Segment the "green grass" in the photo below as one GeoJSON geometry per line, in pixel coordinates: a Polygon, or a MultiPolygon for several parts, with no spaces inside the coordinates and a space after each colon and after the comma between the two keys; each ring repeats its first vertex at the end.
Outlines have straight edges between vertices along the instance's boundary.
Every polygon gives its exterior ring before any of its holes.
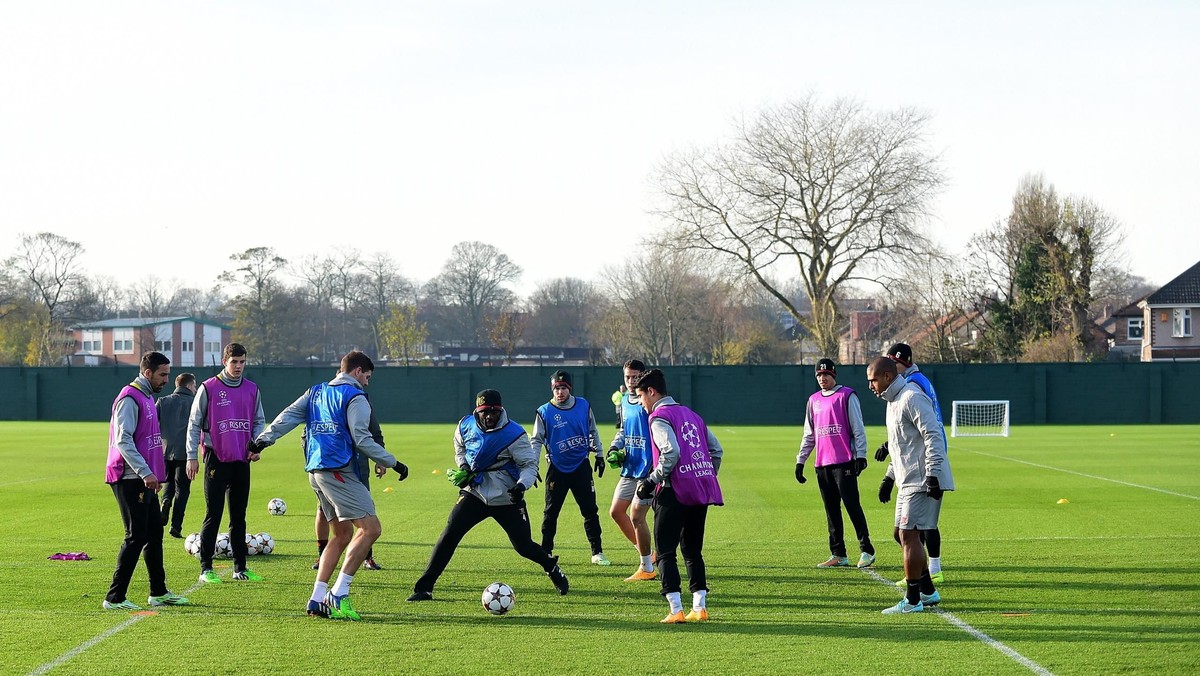
{"type": "MultiPolygon", "coordinates": [[[[791,475],[800,432],[796,427],[715,428],[727,451],[721,479],[728,506],[710,511],[706,544],[711,623],[663,627],[666,606],[655,583],[623,583],[636,564],[635,554],[606,516],[603,520],[610,568],[592,567],[577,511],[569,500],[560,520],[558,549],[572,592],[560,598],[539,568],[513,552],[499,527],[487,521],[469,534],[437,586],[435,603],[405,604],[456,495],[441,473],[451,462],[451,426],[384,426],[389,445],[413,469],[409,481],[372,484],[384,531],[375,552],[385,571],[359,571],[352,589],[363,623],[310,620],[302,611],[312,585],[314,499],[306,483],[296,433],[269,450],[255,467],[248,528],[275,536],[277,553],[250,561],[266,581],[195,589],[198,563],[184,552],[180,540],[166,538],[166,566],[172,591],[188,592],[194,606],[165,609],[92,644],[54,669],[54,673],[186,673],[346,671],[357,673],[780,673],[845,672],[1022,673],[1028,669],[934,612],[893,618],[878,612],[898,599],[899,591],[858,570],[816,570],[813,565],[827,556],[825,522],[815,481],[799,487],[791,475]],[[490,617],[478,606],[481,589],[498,579],[517,589],[517,608],[507,617],[490,617]],[[271,497],[284,497],[290,509],[282,518],[266,514],[271,497]]],[[[1114,427],[1017,427],[1009,439],[952,439],[951,456],[959,491],[948,495],[942,515],[945,611],[1053,673],[1200,673],[1200,426],[1114,427]]],[[[116,502],[103,480],[106,424],[0,422],[0,509],[8,516],[0,564],[5,599],[0,607],[0,672],[29,673],[130,620],[130,615],[100,610],[122,533],[116,502]],[[48,561],[50,553],[87,550],[91,562],[48,561]]],[[[892,509],[873,498],[883,467],[873,462],[860,480],[883,579],[899,578],[899,548],[891,539],[892,509]]],[[[204,499],[196,483],[184,531],[199,531],[204,499]]],[[[142,603],[149,590],[140,564],[129,597],[142,603]]],[[[601,502],[607,505],[615,479],[610,473],[598,482],[601,502]]],[[[530,491],[531,506],[541,502],[541,488],[530,491]]]]}

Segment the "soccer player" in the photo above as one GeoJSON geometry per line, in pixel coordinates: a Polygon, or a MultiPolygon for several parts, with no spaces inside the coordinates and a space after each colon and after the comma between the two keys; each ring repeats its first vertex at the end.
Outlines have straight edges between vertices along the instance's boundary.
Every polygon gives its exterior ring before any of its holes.
{"type": "Polygon", "coordinates": [[[197,387],[195,375],[184,372],[175,378],[176,389],[173,393],[159,399],[156,404],[163,441],[167,477],[162,499],[162,526],[171,523],[170,536],[182,539],[182,527],[187,503],[189,499],[191,481],[186,472],[187,457],[186,450],[187,429],[191,409],[197,387]]]}
{"type": "Polygon", "coordinates": [[[486,388],[476,395],[474,412],[460,419],[454,434],[455,461],[459,469],[447,471],[449,481],[459,489],[459,496],[449,515],[447,524],[434,546],[426,569],[414,585],[414,591],[406,600],[412,602],[432,600],[435,583],[450,561],[460,541],[476,525],[488,518],[494,519],[504,530],[517,553],[541,566],[561,596],[568,593],[569,583],[554,557],[532,540],[524,494],[536,481],[539,460],[524,429],[510,420],[503,406],[500,392],[486,388]]]}
{"type": "Polygon", "coordinates": [[[650,449],[647,440],[649,433],[648,415],[633,389],[647,368],[641,360],[631,359],[623,364],[623,375],[627,392],[621,400],[620,428],[610,446],[606,458],[611,468],[620,470],[620,477],[615,488],[609,514],[630,543],[634,544],[640,558],[639,567],[626,581],[654,580],[657,576],[652,555],[651,533],[647,519],[652,503],[652,499],[636,496],[637,483],[648,475],[652,467],[650,449]]]}
{"type": "Polygon", "coordinates": [[[708,587],[702,549],[708,505],[724,505],[717,477],[723,453],[722,447],[698,414],[675,401],[668,393],[664,373],[657,368],[642,375],[633,388],[650,421],[650,439],[653,456],[651,472],[637,485],[638,497],[652,499],[655,513],[654,538],[659,556],[658,563],[662,572],[661,593],[669,603],[669,613],[661,622],[667,624],[708,621],[706,598],[708,587]],[[692,595],[692,610],[685,616],[682,608],[681,585],[676,552],[677,546],[683,556],[692,595]]]}
{"type": "Polygon", "coordinates": [[[552,399],[537,409],[531,443],[536,458],[540,456],[544,446],[548,461],[541,547],[552,554],[559,515],[568,493],[573,495],[583,518],[584,530],[591,548],[593,565],[609,566],[611,562],[604,556],[592,466],[588,461],[589,453],[595,452],[594,468],[598,477],[603,477],[605,461],[599,449],[599,433],[589,401],[573,394],[573,382],[570,372],[558,370],[551,377],[552,399]]]}
{"type": "Polygon", "coordinates": [[[119,392],[112,406],[105,478],[117,500],[125,531],[125,538],[117,556],[117,562],[110,587],[102,604],[103,609],[137,611],[141,608],[127,600],[127,591],[139,558],[144,559],[150,583],[149,606],[189,605],[188,599],[170,592],[167,587],[163,558],[163,526],[157,492],[166,475],[161,435],[153,394],[161,391],[170,377],[169,359],[161,353],[152,351],[142,354],[139,376],[119,392]]]}
{"type": "Polygon", "coordinates": [[[954,490],[953,478],[946,453],[945,437],[936,417],[931,401],[918,387],[898,374],[897,363],[886,357],[878,357],[867,366],[867,380],[871,391],[886,402],[886,427],[892,460],[880,488],[879,496],[882,503],[890,502],[892,487],[899,482],[895,511],[895,536],[902,548],[906,587],[905,599],[881,612],[888,614],[920,612],[924,607],[939,604],[941,599],[932,581],[925,552],[920,543],[919,530],[936,529],[944,490],[954,490]]]}
{"type": "Polygon", "coordinates": [[[843,504],[855,530],[861,553],[857,566],[864,569],[875,563],[875,550],[870,539],[867,521],[861,505],[857,478],[866,467],[867,444],[859,399],[852,389],[837,384],[836,364],[826,357],[816,364],[816,379],[820,389],[809,398],[806,409],[802,442],[796,459],[795,476],[800,485],[806,482],[803,472],[805,462],[815,448],[816,454],[814,465],[827,519],[831,558],[816,565],[820,568],[845,567],[851,565],[847,556],[841,508],[843,504]]]}
{"type": "MultiPolygon", "coordinates": [[[[945,439],[944,421],[936,392],[932,384],[913,361],[911,347],[904,343],[895,343],[888,351],[886,355],[899,365],[897,370],[908,380],[917,384],[931,400],[945,439]]],[[[920,532],[921,543],[927,548],[931,576],[936,585],[944,581],[941,562],[941,539],[940,528],[920,532]]],[[[888,446],[886,442],[876,452],[875,459],[882,462],[888,455],[888,446]]],[[[896,582],[896,586],[902,587],[907,583],[902,579],[896,582]]]]}
{"type": "Polygon", "coordinates": [[[395,470],[402,482],[408,475],[408,468],[374,440],[368,429],[372,406],[363,394],[374,372],[373,361],[361,351],[351,351],[342,358],[337,376],[328,382],[314,385],[279,414],[253,443],[259,452],[299,425],[306,424],[305,463],[310,485],[334,534],[322,554],[307,612],[310,616],[350,620],[361,620],[348,595],[353,579],[381,532],[381,527],[372,498],[359,474],[358,454],[365,454],[376,463],[376,475],[382,477],[389,468],[395,470]],[[344,551],[346,556],[333,589],[328,583],[344,551]]]}
{"type": "Polygon", "coordinates": [[[198,389],[191,408],[187,442],[187,476],[193,480],[199,469],[199,459],[202,448],[205,465],[203,486],[206,506],[200,541],[200,582],[220,584],[222,579],[212,570],[215,545],[227,499],[229,510],[229,537],[234,561],[233,580],[260,581],[262,577],[247,568],[246,516],[250,490],[250,463],[260,459],[251,442],[263,430],[265,420],[258,386],[243,375],[247,360],[247,349],[235,341],[224,346],[222,357],[223,369],[219,374],[204,381],[198,389]]]}
{"type": "MultiPolygon", "coordinates": [[[[328,522],[318,502],[314,524],[314,530],[317,543],[318,553],[317,559],[312,565],[312,570],[318,570],[321,556],[328,543],[330,527],[328,522]]],[[[364,454],[357,454],[358,473],[367,489],[370,490],[369,480],[371,471],[369,458],[364,454]]],[[[380,447],[385,447],[383,434],[380,425],[372,407],[368,428],[372,438],[380,447]]],[[[374,560],[372,547],[362,565],[366,570],[383,570],[381,566],[374,560]]],[[[369,399],[369,395],[364,391],[363,396],[369,399]]],[[[302,440],[302,451],[303,445],[307,440],[302,440]]]]}

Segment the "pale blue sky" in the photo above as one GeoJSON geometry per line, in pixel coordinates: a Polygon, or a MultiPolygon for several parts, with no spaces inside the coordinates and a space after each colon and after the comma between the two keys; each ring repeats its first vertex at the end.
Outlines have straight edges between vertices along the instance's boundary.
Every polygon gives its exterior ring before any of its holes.
{"type": "Polygon", "coordinates": [[[85,244],[89,271],[113,276],[146,271],[132,242],[159,241],[153,272],[164,279],[184,276],[170,266],[186,250],[189,284],[208,286],[238,248],[267,245],[294,261],[357,236],[359,250],[389,250],[405,275],[424,281],[436,274],[456,242],[475,238],[499,246],[525,269],[519,292],[564,273],[595,280],[601,267],[629,255],[642,235],[656,226],[650,177],[655,165],[675,148],[720,142],[736,116],[812,90],[824,97],[854,96],[876,109],[911,104],[932,113],[931,145],[944,156],[948,186],[935,205],[930,234],[952,251],[961,251],[968,235],[1004,217],[1021,176],[1040,171],[1062,192],[1090,196],[1126,225],[1131,269],[1162,284],[1200,259],[1193,202],[1200,180],[1200,2],[552,2],[69,2],[2,0],[0,4],[0,243],[20,232],[53,231],[85,244]],[[562,266],[562,250],[578,253],[575,270],[562,266]]]}

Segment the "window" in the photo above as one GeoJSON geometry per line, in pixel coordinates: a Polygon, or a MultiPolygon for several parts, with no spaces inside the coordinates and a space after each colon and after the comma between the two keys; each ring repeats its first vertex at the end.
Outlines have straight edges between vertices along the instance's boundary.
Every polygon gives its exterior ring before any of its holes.
{"type": "Polygon", "coordinates": [[[166,354],[170,354],[172,347],[172,342],[170,339],[161,341],[156,340],[154,344],[154,350],[166,354]]]}
{"type": "Polygon", "coordinates": [[[112,333],[113,349],[113,354],[129,354],[133,352],[133,328],[115,328],[112,333]]]}
{"type": "Polygon", "coordinates": [[[219,341],[204,341],[204,351],[207,353],[221,353],[221,345],[219,341]]]}
{"type": "Polygon", "coordinates": [[[102,330],[82,330],[82,352],[98,354],[103,353],[102,340],[102,330]]]}
{"type": "Polygon", "coordinates": [[[1128,330],[1128,340],[1141,340],[1143,337],[1144,320],[1142,318],[1132,319],[1132,318],[1128,320],[1127,328],[1128,330]]]}
{"type": "Polygon", "coordinates": [[[1176,308],[1173,313],[1173,337],[1192,337],[1192,332],[1191,317],[1190,308],[1176,308]]]}
{"type": "Polygon", "coordinates": [[[195,345],[194,341],[181,341],[180,348],[182,353],[190,353],[195,351],[195,345]]]}

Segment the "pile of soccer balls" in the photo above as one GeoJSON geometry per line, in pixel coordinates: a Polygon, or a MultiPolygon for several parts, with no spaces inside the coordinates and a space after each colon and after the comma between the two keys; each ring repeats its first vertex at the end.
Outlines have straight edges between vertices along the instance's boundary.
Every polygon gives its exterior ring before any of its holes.
{"type": "MultiPolygon", "coordinates": [[[[275,548],[275,541],[269,533],[261,532],[255,534],[245,534],[248,555],[271,554],[275,548]]],[[[229,534],[224,532],[218,534],[215,544],[214,557],[219,558],[232,558],[233,554],[229,534]]],[[[200,533],[192,533],[184,540],[184,548],[187,553],[197,558],[200,556],[200,533]]]]}

